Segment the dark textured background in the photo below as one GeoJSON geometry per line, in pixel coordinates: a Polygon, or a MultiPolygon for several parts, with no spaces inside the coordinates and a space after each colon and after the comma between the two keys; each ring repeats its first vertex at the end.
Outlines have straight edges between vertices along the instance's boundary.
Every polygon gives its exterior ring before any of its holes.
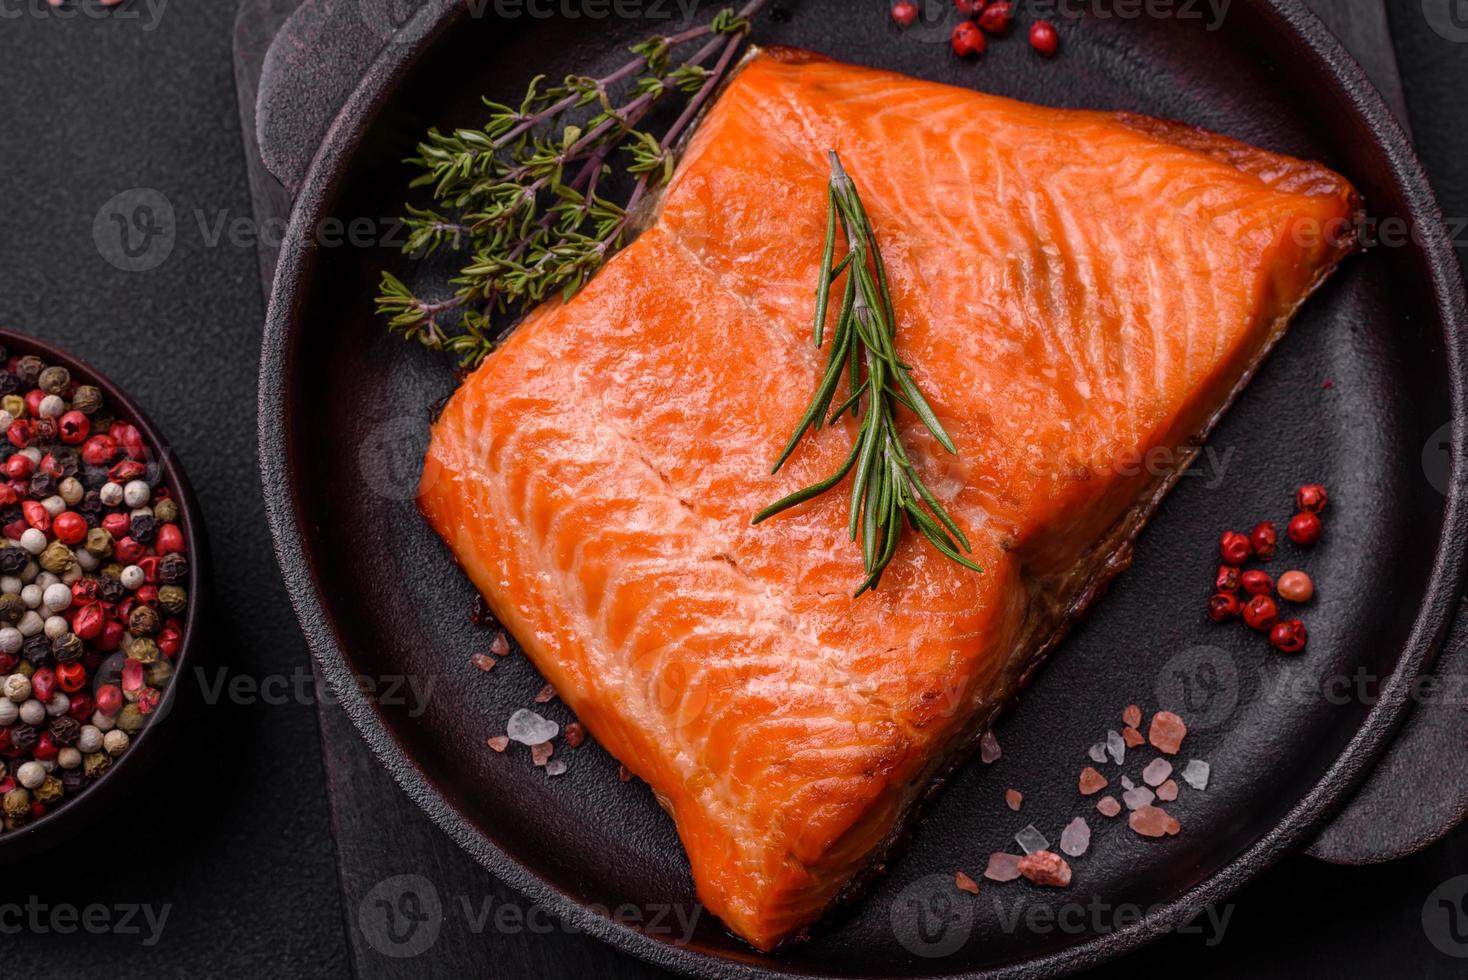
{"type": "MultiPolygon", "coordinates": [[[[146,4],[133,0],[134,17],[60,19],[41,11],[42,0],[0,1],[0,323],[68,346],[131,390],[169,436],[194,482],[212,536],[219,598],[206,667],[227,677],[305,679],[307,656],[278,580],[263,519],[254,454],[254,383],[263,303],[252,242],[208,239],[217,221],[249,218],[251,211],[231,67],[233,1],[170,0],[154,24],[146,4]],[[157,188],[177,211],[178,236],[170,259],[149,273],[122,273],[101,258],[92,240],[92,218],[112,195],[137,186],[157,188]]],[[[160,943],[146,947],[138,934],[60,935],[27,927],[15,934],[0,919],[0,958],[7,975],[39,977],[343,976],[353,969],[342,925],[352,934],[356,910],[341,903],[315,713],[308,697],[207,706],[156,774],[124,811],[66,849],[0,872],[0,902],[172,905],[160,943]]],[[[1186,937],[1170,938],[1117,964],[1112,973],[1169,969],[1210,976],[1468,976],[1468,960],[1449,959],[1426,942],[1419,916],[1424,899],[1442,881],[1468,870],[1468,830],[1419,856],[1377,869],[1345,869],[1294,859],[1239,895],[1225,943],[1215,949],[1186,937]]],[[[1452,43],[1430,29],[1419,0],[1388,0],[1418,145],[1448,215],[1468,215],[1468,112],[1462,104],[1468,73],[1468,44],[1452,43]]],[[[476,947],[474,974],[497,977],[599,971],[641,975],[636,965],[580,936],[453,936],[448,927],[440,944],[476,947]]],[[[487,877],[393,861],[397,838],[375,840],[386,868],[421,871],[473,904],[511,899],[487,877]]],[[[390,964],[351,935],[361,974],[449,975],[433,955],[390,964]]],[[[393,792],[379,769],[360,769],[357,777],[393,792]]]]}

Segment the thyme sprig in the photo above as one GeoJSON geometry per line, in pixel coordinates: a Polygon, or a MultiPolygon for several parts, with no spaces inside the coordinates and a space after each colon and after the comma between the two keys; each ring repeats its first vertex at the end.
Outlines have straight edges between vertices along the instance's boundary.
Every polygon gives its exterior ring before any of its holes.
{"type": "Polygon", "coordinates": [[[803,436],[835,422],[847,411],[862,419],[858,435],[844,463],[829,478],[791,494],[759,512],[752,521],[756,525],[781,512],[830,491],[855,470],[850,497],[848,530],[852,541],[860,536],[866,578],[855,596],[875,588],[895,554],[904,520],[945,556],[974,572],[984,569],[959,552],[972,550],[968,539],[920,477],[903,446],[895,422],[897,405],[911,410],[948,453],[957,453],[954,444],[910,375],[911,368],[896,355],[896,323],[887,274],[873,228],[855,186],[832,149],[826,232],[816,296],[814,344],[823,347],[831,290],[844,275],[840,305],[826,366],[814,397],[772,470],[777,473],[793,454],[803,436]],[[843,374],[848,378],[849,397],[830,411],[843,374]],[[838,223],[848,251],[838,263],[835,259],[838,223]]]}
{"type": "Polygon", "coordinates": [[[752,19],[770,0],[748,0],[741,9],[725,8],[705,24],[666,36],[655,36],[629,49],[635,57],[604,77],[568,76],[558,85],[547,85],[544,75],[533,78],[518,105],[483,100],[492,113],[483,127],[429,132],[408,163],[421,171],[409,187],[428,190],[429,205],[407,205],[405,252],[424,259],[441,250],[454,253],[459,272],[450,279],[451,295],[437,300],[423,299],[391,272],[383,272],[375,305],[394,331],[433,349],[456,353],[464,366],[474,366],[493,350],[502,324],[556,293],[568,299],[629,239],[650,193],[671,178],[678,146],[726,74],[750,29],[752,19]],[[686,107],[660,136],[640,127],[667,95],[686,95],[686,107]],[[619,171],[633,185],[620,204],[607,188],[619,171]],[[680,62],[674,62],[677,50],[698,40],[705,42],[680,62]]]}

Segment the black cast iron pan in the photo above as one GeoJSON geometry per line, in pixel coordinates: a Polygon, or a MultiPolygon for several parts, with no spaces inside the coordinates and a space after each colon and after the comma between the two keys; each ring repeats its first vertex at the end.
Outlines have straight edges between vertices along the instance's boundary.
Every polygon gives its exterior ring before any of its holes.
{"type": "Polygon", "coordinates": [[[1159,926],[1188,919],[1285,855],[1309,844],[1378,762],[1410,709],[1411,680],[1433,665],[1459,595],[1465,522],[1459,488],[1432,453],[1462,473],[1465,299],[1438,211],[1404,136],[1357,67],[1311,13],[1289,0],[1235,0],[1222,22],[1176,17],[1123,20],[1091,13],[1063,24],[1064,56],[1041,63],[1019,38],[994,45],[978,65],[948,55],[942,29],[900,37],[886,27],[885,4],[803,0],[760,22],[756,38],[1048,104],[1132,110],[1186,121],[1333,166],[1358,184],[1373,214],[1412,231],[1353,259],[1307,308],[1140,540],[1135,561],[998,727],[1004,759],[961,769],[883,882],[800,945],[773,956],[755,955],[704,914],[689,938],[648,924],[695,902],[674,830],[643,786],[618,782],[615,761],[591,746],[575,752],[568,775],[549,781],[521,756],[492,754],[482,745],[542,684],[525,661],[513,658],[485,677],[468,660],[488,639],[467,617],[474,592],[411,505],[431,408],[455,386],[447,362],[387,336],[370,307],[380,269],[414,275],[389,242],[354,248],[320,229],[399,214],[407,172],[399,163],[426,127],[474,122],[479,96],[511,97],[532,73],[592,73],[661,24],[640,20],[496,17],[493,6],[431,3],[396,32],[376,0],[316,4],[317,24],[350,19],[351,32],[318,31],[318,44],[276,44],[278,74],[315,85],[261,92],[261,155],[297,198],[267,323],[261,379],[261,453],[267,501],[285,579],[319,664],[375,752],[412,797],[486,867],[577,926],[655,963],[697,975],[1038,975],[1083,967],[1144,942],[1159,926]],[[1027,821],[1053,835],[1076,812],[1074,777],[1088,745],[1132,702],[1182,711],[1192,724],[1188,751],[1213,763],[1214,784],[1179,807],[1184,835],[1151,843],[1102,820],[1071,892],[1041,892],[1020,883],[986,890],[975,903],[953,904],[952,871],[976,872],[1027,821]],[[1211,583],[1219,529],[1289,516],[1292,487],[1309,479],[1332,487],[1330,535],[1302,560],[1320,583],[1308,655],[1293,661],[1267,654],[1253,635],[1210,627],[1198,612],[1211,583]],[[1023,914],[1068,903],[1152,909],[1141,923],[1104,912],[1073,932],[1027,928],[1023,914]],[[426,702],[355,693],[406,673],[434,692],[426,702]],[[346,99],[318,150],[310,112],[346,99]],[[367,66],[350,84],[322,68],[322,54],[367,66]],[[1011,814],[1001,798],[1008,785],[1026,791],[1025,815],[1011,814]]]}

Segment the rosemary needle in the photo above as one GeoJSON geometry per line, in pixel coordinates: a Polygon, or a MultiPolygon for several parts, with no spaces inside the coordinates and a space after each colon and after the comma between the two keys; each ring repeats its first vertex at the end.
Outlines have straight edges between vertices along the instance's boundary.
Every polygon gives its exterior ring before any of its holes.
{"type": "Polygon", "coordinates": [[[979,573],[983,569],[960,552],[972,551],[968,539],[925,484],[904,449],[895,422],[897,405],[911,410],[946,451],[957,453],[952,441],[895,351],[895,316],[885,267],[869,217],[855,186],[832,149],[826,234],[817,286],[813,338],[817,348],[823,346],[832,287],[844,277],[842,297],[826,365],[814,397],[772,470],[777,473],[796,449],[803,436],[837,420],[848,410],[862,419],[858,435],[845,461],[832,476],[787,496],[756,514],[754,524],[830,491],[855,470],[850,497],[848,531],[853,540],[860,538],[866,577],[856,595],[875,589],[895,554],[904,521],[948,559],[979,573]],[[830,408],[844,373],[851,393],[833,412],[830,408]],[[834,260],[838,224],[848,251],[839,263],[834,260]]]}

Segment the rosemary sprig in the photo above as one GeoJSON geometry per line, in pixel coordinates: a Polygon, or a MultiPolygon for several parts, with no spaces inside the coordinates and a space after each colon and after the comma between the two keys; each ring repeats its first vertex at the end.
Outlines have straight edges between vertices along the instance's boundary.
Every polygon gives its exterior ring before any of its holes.
{"type": "Polygon", "coordinates": [[[853,182],[832,149],[826,235],[817,287],[814,341],[817,348],[823,346],[831,289],[844,276],[841,302],[827,363],[813,400],[771,472],[778,472],[795,450],[803,436],[839,419],[848,410],[863,421],[846,461],[829,478],[793,493],[756,514],[754,525],[833,489],[853,471],[848,528],[852,541],[860,536],[866,577],[856,596],[876,587],[896,551],[904,519],[946,557],[976,572],[984,569],[959,552],[972,550],[968,539],[924,483],[904,449],[894,421],[898,404],[914,412],[944,449],[955,454],[954,444],[896,353],[894,312],[886,270],[871,222],[853,182]],[[833,412],[829,411],[844,373],[851,393],[833,412]],[[838,223],[847,247],[846,255],[835,263],[836,233],[838,223]]]}
{"type": "Polygon", "coordinates": [[[723,9],[707,23],[669,36],[655,36],[629,49],[636,56],[604,77],[567,76],[560,85],[546,85],[543,75],[532,80],[517,106],[484,100],[492,115],[482,127],[429,133],[408,163],[421,171],[409,187],[428,190],[428,206],[407,205],[405,252],[426,258],[441,250],[454,253],[458,273],[448,280],[452,295],[436,300],[423,299],[391,272],[383,272],[375,305],[393,330],[432,349],[454,352],[465,366],[474,366],[494,348],[501,326],[557,292],[568,299],[624,244],[635,227],[648,194],[670,179],[679,143],[722,81],[749,31],[751,20],[770,0],[748,0],[741,9],[723,9]],[[687,106],[660,136],[639,127],[667,95],[687,95],[687,106]],[[632,186],[621,204],[605,189],[619,171],[632,186]],[[705,42],[675,66],[676,50],[701,39],[705,42]]]}

